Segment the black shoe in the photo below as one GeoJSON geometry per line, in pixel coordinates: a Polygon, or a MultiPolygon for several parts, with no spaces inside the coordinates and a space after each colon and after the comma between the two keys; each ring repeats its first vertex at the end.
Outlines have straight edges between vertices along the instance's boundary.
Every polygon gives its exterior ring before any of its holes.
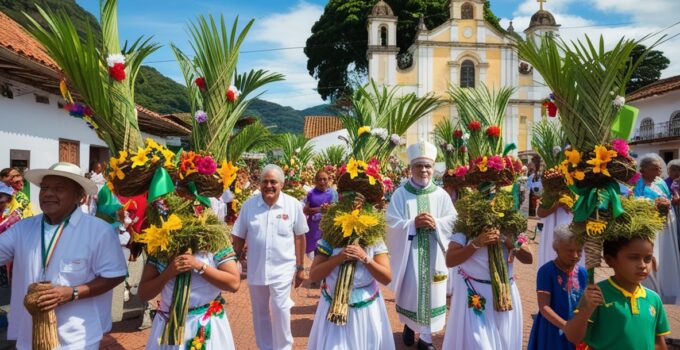
{"type": "Polygon", "coordinates": [[[433,344],[429,343],[426,342],[419,338],[417,346],[418,350],[436,350],[436,349],[433,344]]]}
{"type": "Polygon", "coordinates": [[[411,346],[415,343],[414,332],[414,331],[410,329],[406,324],[404,328],[402,337],[403,341],[406,346],[411,346]]]}

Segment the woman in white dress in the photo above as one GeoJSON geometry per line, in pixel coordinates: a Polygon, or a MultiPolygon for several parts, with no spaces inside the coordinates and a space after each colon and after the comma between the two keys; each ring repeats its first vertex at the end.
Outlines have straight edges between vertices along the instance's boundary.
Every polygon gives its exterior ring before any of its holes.
{"type": "MultiPolygon", "coordinates": [[[[562,225],[568,225],[572,222],[573,216],[570,209],[566,204],[556,201],[550,208],[546,209],[539,203],[537,210],[537,216],[540,218],[543,225],[539,242],[537,256],[537,265],[539,268],[548,262],[554,260],[556,257],[556,253],[553,248],[554,234],[555,228],[562,225]]],[[[585,266],[584,254],[583,253],[581,259],[578,264],[580,266],[585,266]]]]}
{"type": "Polygon", "coordinates": [[[228,319],[223,306],[224,301],[221,297],[221,291],[236,292],[240,284],[240,276],[236,266],[236,257],[232,248],[228,247],[214,253],[200,252],[192,255],[184,254],[177,257],[167,266],[150,257],[144,268],[138,291],[140,299],[147,301],[161,294],[161,304],[154,318],[146,349],[201,349],[210,350],[235,349],[228,319]],[[178,346],[158,345],[168,318],[175,280],[178,274],[192,270],[189,309],[184,332],[184,345],[178,346]],[[200,346],[199,342],[205,346],[200,346]]]}
{"type": "Polygon", "coordinates": [[[310,272],[310,279],[316,281],[322,280],[321,294],[308,344],[308,349],[322,350],[327,349],[339,350],[343,349],[352,350],[363,349],[388,350],[395,349],[395,344],[384,300],[380,292],[378,283],[385,285],[392,280],[388,253],[386,245],[382,242],[364,249],[357,245],[353,245],[343,248],[334,248],[323,239],[318,241],[316,254],[310,272]],[[340,267],[344,261],[357,261],[352,290],[349,302],[347,325],[337,325],[325,320],[331,303],[340,267]]]}
{"type": "MultiPolygon", "coordinates": [[[[511,282],[512,311],[498,312],[494,310],[492,289],[490,278],[487,246],[498,243],[502,238],[498,230],[489,230],[469,242],[465,235],[460,233],[453,233],[447,254],[447,266],[457,267],[457,273],[454,284],[454,291],[451,301],[451,307],[442,349],[453,350],[486,349],[520,350],[522,346],[522,308],[519,291],[514,281],[512,263],[507,264],[511,282]],[[484,298],[485,302],[481,308],[474,308],[468,303],[469,297],[475,294],[484,298]]],[[[516,259],[523,263],[532,263],[532,255],[525,243],[520,249],[514,249],[514,242],[507,238],[502,246],[505,257],[509,256],[508,251],[512,252],[509,261],[516,259]]]]}

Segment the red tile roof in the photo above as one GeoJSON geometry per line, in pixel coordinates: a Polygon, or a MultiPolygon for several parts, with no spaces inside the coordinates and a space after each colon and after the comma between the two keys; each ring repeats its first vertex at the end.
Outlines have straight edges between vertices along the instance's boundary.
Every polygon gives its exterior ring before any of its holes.
{"type": "Polygon", "coordinates": [[[670,78],[661,79],[649,85],[639,89],[633,92],[627,96],[626,100],[629,102],[642,99],[656,95],[664,94],[672,91],[680,89],[680,75],[669,77],[670,78]]]}
{"type": "Polygon", "coordinates": [[[344,129],[344,127],[339,118],[335,116],[305,116],[304,123],[304,128],[303,132],[305,137],[309,139],[332,132],[344,129]]]}
{"type": "Polygon", "coordinates": [[[31,36],[26,32],[22,26],[2,12],[0,12],[0,28],[4,28],[0,32],[0,46],[4,47],[22,56],[30,59],[36,62],[54,69],[59,70],[59,67],[43,49],[41,45],[31,36]]]}

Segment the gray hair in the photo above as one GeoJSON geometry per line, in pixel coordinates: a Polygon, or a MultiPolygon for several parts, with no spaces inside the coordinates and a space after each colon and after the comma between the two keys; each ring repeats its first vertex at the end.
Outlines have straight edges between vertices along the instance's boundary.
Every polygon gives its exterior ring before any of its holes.
{"type": "Polygon", "coordinates": [[[662,177],[666,177],[667,170],[666,165],[664,161],[658,154],[654,153],[647,153],[639,158],[638,163],[638,170],[639,170],[652,164],[658,164],[662,171],[662,177]]]}
{"type": "Polygon", "coordinates": [[[265,175],[270,172],[274,172],[276,175],[277,180],[282,184],[285,182],[285,176],[283,171],[282,168],[275,164],[267,164],[262,170],[259,179],[261,183],[264,179],[265,175]]]}
{"type": "Polygon", "coordinates": [[[668,162],[667,167],[668,169],[675,168],[680,168],[680,159],[675,159],[668,162]]]}
{"type": "Polygon", "coordinates": [[[556,249],[557,245],[564,242],[570,242],[575,238],[571,230],[569,225],[559,225],[554,228],[553,233],[554,237],[552,243],[553,249],[556,249]]]}

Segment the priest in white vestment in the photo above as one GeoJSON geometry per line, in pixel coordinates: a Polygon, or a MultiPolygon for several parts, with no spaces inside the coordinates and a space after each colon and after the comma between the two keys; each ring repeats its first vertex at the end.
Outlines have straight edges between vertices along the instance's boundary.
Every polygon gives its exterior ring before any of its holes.
{"type": "Polygon", "coordinates": [[[446,295],[448,271],[445,261],[445,250],[456,214],[451,198],[443,189],[436,186],[432,181],[437,149],[433,144],[423,141],[408,147],[408,154],[412,178],[394,192],[387,210],[387,220],[388,228],[387,243],[390,254],[393,279],[389,287],[396,293],[396,308],[401,322],[405,324],[403,338],[405,345],[414,345],[416,332],[420,333],[417,349],[435,349],[432,343],[432,333],[440,331],[444,328],[446,316],[446,295]]]}

